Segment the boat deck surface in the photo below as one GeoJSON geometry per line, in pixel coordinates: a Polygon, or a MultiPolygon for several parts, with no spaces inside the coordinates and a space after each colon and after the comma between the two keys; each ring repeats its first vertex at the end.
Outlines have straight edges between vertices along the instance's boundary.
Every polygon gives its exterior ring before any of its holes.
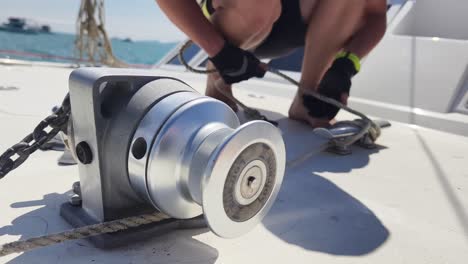
{"type": "MultiPolygon", "coordinates": [[[[282,84],[263,84],[253,81],[235,90],[235,95],[246,104],[256,106],[270,117],[279,121],[287,147],[288,166],[282,188],[273,208],[261,224],[248,234],[233,240],[222,239],[205,229],[176,231],[160,237],[111,250],[96,249],[85,240],[70,241],[62,244],[0,258],[0,263],[308,263],[464,263],[468,257],[468,139],[464,137],[394,122],[391,128],[384,130],[377,149],[373,150],[354,148],[351,156],[337,156],[320,150],[321,140],[312,134],[312,128],[286,118],[287,110],[291,99],[275,92],[267,93],[262,91],[284,91],[292,88],[282,84]]],[[[0,244],[65,230],[72,228],[59,216],[59,206],[67,201],[72,183],[78,180],[77,166],[57,166],[57,159],[62,153],[49,151],[33,154],[25,164],[0,181],[0,244]]],[[[68,88],[68,75],[72,69],[0,65],[0,121],[1,127],[0,152],[20,140],[50,111],[52,106],[60,103],[68,88]]],[[[203,77],[185,73],[164,72],[160,73],[181,78],[194,88],[203,90],[203,77]]],[[[348,115],[340,114],[339,119],[351,119],[348,115]]]]}

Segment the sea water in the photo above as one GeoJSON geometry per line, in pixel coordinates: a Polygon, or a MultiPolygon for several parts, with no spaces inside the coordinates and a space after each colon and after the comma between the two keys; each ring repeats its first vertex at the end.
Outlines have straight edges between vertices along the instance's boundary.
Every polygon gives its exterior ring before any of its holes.
{"type": "MultiPolygon", "coordinates": [[[[63,33],[55,33],[49,34],[45,33],[35,34],[11,33],[13,32],[0,31],[0,58],[23,59],[39,61],[70,62],[69,60],[57,58],[55,56],[75,58],[78,57],[74,47],[75,35],[63,33]]],[[[114,54],[118,59],[130,64],[138,64],[151,65],[158,61],[166,53],[174,47],[175,43],[164,43],[157,41],[127,41],[116,39],[112,39],[111,41],[114,54]]]]}

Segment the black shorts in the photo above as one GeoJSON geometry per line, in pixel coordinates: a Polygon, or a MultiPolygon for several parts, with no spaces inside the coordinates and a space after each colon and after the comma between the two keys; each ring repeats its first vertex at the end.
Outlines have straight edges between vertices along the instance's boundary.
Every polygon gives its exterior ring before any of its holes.
{"type": "Polygon", "coordinates": [[[267,38],[254,51],[255,55],[260,58],[275,58],[286,55],[291,52],[300,47],[303,47],[305,43],[305,37],[307,30],[307,24],[303,21],[300,9],[300,0],[281,0],[282,6],[282,12],[279,19],[274,24],[272,30],[267,38]]]}
{"type": "MultiPolygon", "coordinates": [[[[287,54],[293,51],[297,48],[304,46],[305,42],[305,37],[307,29],[307,24],[302,19],[300,8],[300,0],[281,0],[282,8],[282,12],[278,20],[274,24],[270,33],[266,39],[253,51],[256,56],[260,58],[276,58],[287,54]]],[[[204,0],[202,3],[202,9],[207,17],[215,11],[210,0],[204,0]]]]}

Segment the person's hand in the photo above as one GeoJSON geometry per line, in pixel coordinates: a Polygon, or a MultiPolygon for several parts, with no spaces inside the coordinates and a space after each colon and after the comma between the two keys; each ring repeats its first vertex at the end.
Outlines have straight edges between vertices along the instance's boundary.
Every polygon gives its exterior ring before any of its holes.
{"type": "MultiPolygon", "coordinates": [[[[352,84],[351,79],[359,70],[359,66],[356,62],[349,58],[349,55],[336,59],[330,68],[325,74],[320,83],[317,90],[318,93],[336,100],[346,105],[350,90],[352,84]]],[[[310,95],[305,94],[303,97],[303,102],[310,115],[315,118],[332,120],[337,114],[340,108],[317,99],[310,95]]],[[[359,63],[358,59],[357,63],[359,63]]]]}
{"type": "Polygon", "coordinates": [[[210,59],[218,71],[222,78],[226,84],[230,84],[237,83],[242,81],[247,80],[253,77],[258,77],[260,78],[264,76],[266,72],[266,66],[265,68],[259,59],[254,56],[251,52],[243,50],[225,41],[225,44],[221,51],[210,59]]]}

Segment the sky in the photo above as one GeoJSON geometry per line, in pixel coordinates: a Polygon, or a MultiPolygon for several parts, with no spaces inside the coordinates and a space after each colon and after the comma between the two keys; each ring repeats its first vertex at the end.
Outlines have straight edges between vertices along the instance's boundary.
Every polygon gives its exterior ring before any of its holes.
{"type": "MultiPolygon", "coordinates": [[[[106,20],[105,24],[108,32],[111,37],[119,37],[124,38],[129,37],[135,40],[158,40],[164,42],[171,42],[183,39],[184,35],[174,26],[170,22],[158,7],[155,0],[105,0],[106,20]]],[[[31,19],[41,24],[48,24],[52,27],[52,31],[61,32],[75,33],[75,23],[78,13],[81,0],[0,0],[0,21],[4,22],[11,16],[22,17],[31,19]]]]}

